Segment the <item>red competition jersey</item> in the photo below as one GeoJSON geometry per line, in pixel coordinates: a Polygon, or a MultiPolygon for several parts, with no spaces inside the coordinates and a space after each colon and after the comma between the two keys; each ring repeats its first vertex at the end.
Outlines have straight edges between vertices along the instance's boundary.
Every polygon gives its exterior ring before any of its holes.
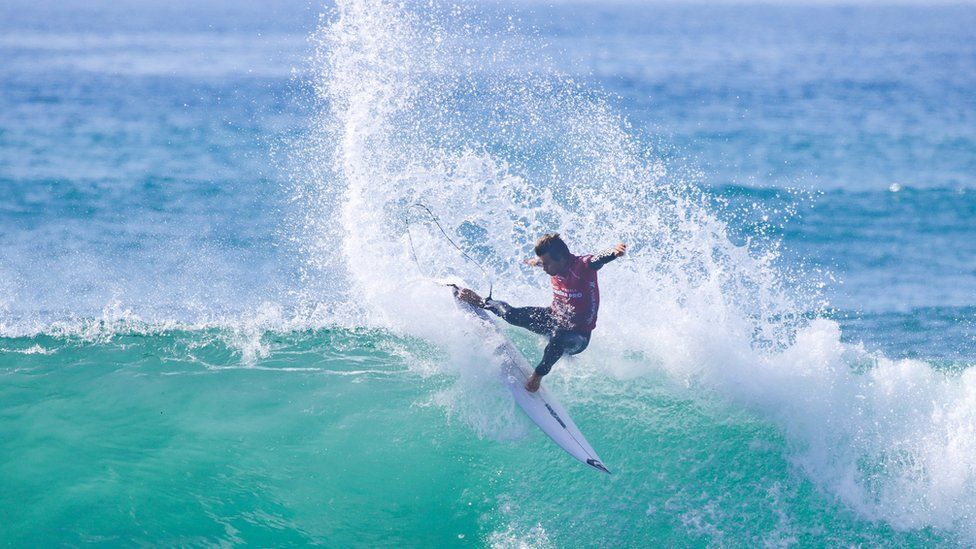
{"type": "Polygon", "coordinates": [[[554,295],[551,307],[560,328],[587,333],[591,332],[595,328],[599,303],[599,290],[597,276],[597,271],[590,266],[591,255],[572,256],[568,272],[564,275],[551,277],[551,282],[554,295]]]}

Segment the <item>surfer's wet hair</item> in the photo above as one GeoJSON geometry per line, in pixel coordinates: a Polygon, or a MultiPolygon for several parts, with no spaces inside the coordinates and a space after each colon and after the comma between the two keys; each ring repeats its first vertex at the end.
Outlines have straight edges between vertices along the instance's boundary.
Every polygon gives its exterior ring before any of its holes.
{"type": "Polygon", "coordinates": [[[548,233],[539,238],[534,249],[537,256],[541,256],[547,253],[555,260],[559,260],[570,256],[571,255],[567,245],[561,238],[559,233],[548,233]]]}

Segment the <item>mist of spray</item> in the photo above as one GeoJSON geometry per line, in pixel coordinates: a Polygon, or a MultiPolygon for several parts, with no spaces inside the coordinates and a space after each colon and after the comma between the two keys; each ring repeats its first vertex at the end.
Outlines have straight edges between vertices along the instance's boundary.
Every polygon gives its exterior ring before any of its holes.
{"type": "MultiPolygon", "coordinates": [[[[510,25],[495,26],[457,7],[426,6],[415,11],[384,0],[341,0],[315,34],[314,83],[320,110],[301,155],[315,165],[295,189],[309,210],[300,227],[309,252],[309,273],[326,272],[357,324],[381,326],[435,342],[449,350],[449,365],[476,386],[486,388],[485,373],[465,374],[488,357],[472,355],[464,333],[443,327],[464,325],[446,290],[422,282],[425,276],[458,276],[484,291],[489,282],[409,207],[418,201],[428,205],[460,244],[491,272],[497,296],[518,304],[544,304],[548,299],[546,278],[522,263],[538,234],[559,230],[577,253],[596,251],[623,240],[632,246],[629,255],[601,272],[601,319],[589,351],[559,368],[599,369],[611,382],[664,370],[673,380],[757,413],[779,427],[790,441],[791,460],[812,480],[863,515],[902,528],[937,526],[976,541],[976,470],[970,457],[976,452],[976,373],[946,374],[918,361],[892,361],[841,343],[839,325],[816,314],[817,297],[776,267],[776,246],[737,245],[694,182],[676,176],[597,92],[548,69],[531,42],[510,25]],[[422,272],[410,258],[405,225],[411,226],[422,272]]],[[[468,407],[467,418],[474,424],[512,406],[497,391],[475,404],[460,402],[482,392],[461,390],[436,398],[452,407],[468,407]]]]}

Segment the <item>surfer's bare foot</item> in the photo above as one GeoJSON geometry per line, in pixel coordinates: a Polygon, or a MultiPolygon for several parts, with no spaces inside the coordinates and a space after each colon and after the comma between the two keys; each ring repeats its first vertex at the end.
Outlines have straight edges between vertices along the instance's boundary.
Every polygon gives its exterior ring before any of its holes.
{"type": "Polygon", "coordinates": [[[483,299],[478,294],[471,290],[466,288],[461,288],[456,293],[457,299],[476,307],[483,307],[484,303],[483,299]]]}
{"type": "Polygon", "coordinates": [[[525,388],[528,392],[533,393],[537,392],[539,390],[542,378],[542,377],[537,374],[533,372],[533,373],[528,380],[525,386],[525,388]]]}

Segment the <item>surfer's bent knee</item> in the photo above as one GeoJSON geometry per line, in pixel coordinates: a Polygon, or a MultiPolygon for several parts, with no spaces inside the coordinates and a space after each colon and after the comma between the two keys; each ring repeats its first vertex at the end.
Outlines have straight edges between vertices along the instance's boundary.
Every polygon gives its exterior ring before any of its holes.
{"type": "Polygon", "coordinates": [[[581,353],[588,345],[590,339],[589,334],[571,331],[557,330],[553,335],[546,347],[542,360],[536,368],[535,373],[541,377],[546,375],[550,372],[553,365],[565,354],[573,355],[581,353]]]}

